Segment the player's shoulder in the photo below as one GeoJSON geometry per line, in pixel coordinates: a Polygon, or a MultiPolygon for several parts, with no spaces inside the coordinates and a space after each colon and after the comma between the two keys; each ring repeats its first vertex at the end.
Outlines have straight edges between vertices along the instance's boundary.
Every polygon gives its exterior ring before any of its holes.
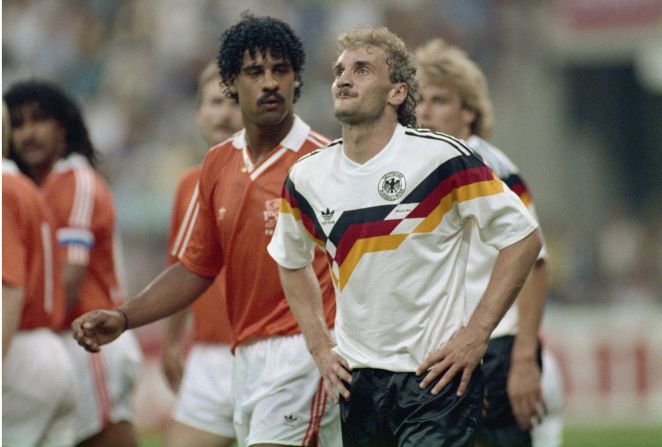
{"type": "Polygon", "coordinates": [[[206,153],[203,162],[200,166],[201,170],[204,165],[211,163],[223,163],[228,157],[239,156],[241,155],[242,142],[238,140],[243,138],[241,130],[227,139],[210,147],[206,153]]]}
{"type": "Polygon", "coordinates": [[[325,145],[319,146],[304,154],[295,162],[293,168],[302,169],[308,166],[314,166],[318,164],[323,164],[327,161],[329,157],[333,156],[334,152],[340,149],[342,145],[342,139],[340,138],[332,141],[329,140],[325,145]]]}
{"type": "Polygon", "coordinates": [[[203,165],[199,164],[188,168],[179,176],[178,184],[187,184],[193,182],[197,182],[200,176],[202,170],[202,166],[203,165]]]}
{"type": "Polygon", "coordinates": [[[471,147],[483,160],[487,165],[493,169],[498,176],[502,178],[509,175],[519,172],[517,165],[500,149],[483,139],[473,134],[467,141],[471,147]]]}
{"type": "Polygon", "coordinates": [[[429,129],[423,128],[404,127],[404,135],[403,144],[407,145],[409,150],[432,150],[449,157],[456,156],[473,156],[472,150],[466,142],[462,140],[447,134],[433,131],[429,129]]]}

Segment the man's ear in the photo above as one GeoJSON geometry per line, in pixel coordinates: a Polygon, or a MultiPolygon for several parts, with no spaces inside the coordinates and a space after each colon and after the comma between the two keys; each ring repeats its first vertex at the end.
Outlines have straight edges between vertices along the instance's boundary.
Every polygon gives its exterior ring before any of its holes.
{"type": "Polygon", "coordinates": [[[473,124],[477,117],[477,113],[475,111],[467,109],[468,108],[463,108],[461,111],[461,118],[463,123],[467,128],[471,128],[472,124],[473,124]]]}
{"type": "Polygon", "coordinates": [[[388,99],[388,103],[393,104],[396,108],[406,101],[408,93],[408,89],[406,83],[398,83],[392,87],[389,93],[388,99]]]}

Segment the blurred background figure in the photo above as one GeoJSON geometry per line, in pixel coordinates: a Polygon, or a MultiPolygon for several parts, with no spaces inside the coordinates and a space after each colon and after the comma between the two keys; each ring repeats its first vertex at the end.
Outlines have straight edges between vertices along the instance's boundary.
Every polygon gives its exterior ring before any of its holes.
{"type": "MultiPolygon", "coordinates": [[[[547,280],[547,251],[543,248],[516,300],[491,335],[487,351],[483,359],[483,371],[485,378],[485,413],[477,434],[478,445],[505,447],[532,446],[530,430],[541,422],[546,413],[541,384],[541,348],[539,342],[539,334],[545,300],[547,280]]],[[[421,126],[465,140],[474,151],[523,202],[532,215],[536,216],[531,194],[518,169],[504,153],[486,141],[492,132],[493,117],[486,79],[479,67],[458,47],[450,45],[440,39],[435,39],[416,49],[420,98],[417,108],[417,116],[421,126]]],[[[473,225],[466,277],[466,289],[471,310],[477,305],[488,284],[498,252],[481,241],[477,226],[473,225]]],[[[561,440],[560,432],[555,439],[561,440]]]]}
{"type": "Polygon", "coordinates": [[[3,96],[10,110],[12,132],[10,154],[27,176],[38,186],[54,216],[56,236],[62,255],[62,274],[66,304],[64,319],[58,328],[74,362],[79,396],[75,429],[77,444],[89,446],[121,445],[126,446],[137,445],[132,422],[133,412],[131,399],[140,368],[141,352],[133,334],[128,334],[111,349],[93,355],[83,352],[72,339],[70,325],[78,315],[95,308],[113,308],[121,304],[122,300],[116,265],[115,209],[111,191],[95,168],[96,154],[79,108],[60,88],[49,82],[33,80],[14,83],[3,96]]]}
{"type": "MultiPolygon", "coordinates": [[[[193,345],[184,370],[183,361],[187,337],[182,336],[188,311],[183,311],[169,318],[165,334],[162,361],[163,371],[170,387],[179,397],[166,433],[166,445],[176,447],[212,447],[229,445],[235,437],[232,420],[234,408],[231,387],[233,357],[231,351],[232,334],[227,312],[223,282],[225,276],[223,270],[209,288],[191,307],[193,318],[193,345]]],[[[195,113],[195,119],[205,142],[204,148],[210,148],[229,138],[242,127],[241,112],[237,103],[221,91],[221,80],[216,63],[211,61],[201,73],[198,82],[198,101],[195,113]]],[[[185,248],[186,231],[198,201],[197,187],[202,165],[197,165],[185,172],[180,178],[177,186],[171,219],[168,248],[168,264],[175,264],[185,248]]]]}
{"type": "MultiPolygon", "coordinates": [[[[335,139],[340,135],[327,88],[332,77],[329,62],[336,34],[359,25],[387,26],[413,49],[436,37],[460,47],[482,68],[490,82],[492,100],[497,120],[491,142],[505,149],[525,175],[544,229],[549,258],[548,296],[542,327],[547,334],[545,343],[557,357],[567,393],[565,444],[579,445],[575,436],[587,435],[602,445],[628,445],[636,433],[653,432],[659,437],[662,418],[662,236],[662,65],[662,0],[534,0],[530,2],[477,0],[368,0],[362,1],[210,0],[182,1],[66,0],[4,0],[3,5],[3,89],[21,79],[38,76],[52,80],[79,99],[100,157],[98,168],[110,184],[118,204],[118,224],[127,261],[126,287],[132,295],[161,270],[176,179],[186,168],[199,162],[200,132],[189,117],[196,104],[197,77],[217,51],[217,37],[247,9],[287,21],[302,38],[308,58],[302,77],[307,88],[296,107],[314,129],[335,139]]],[[[137,423],[148,430],[160,430],[169,418],[172,398],[160,374],[160,349],[164,327],[155,325],[136,332],[147,352],[146,375],[139,389],[137,423]]]]}
{"type": "Polygon", "coordinates": [[[17,166],[7,158],[11,127],[8,109],[3,101],[2,148],[3,153],[2,178],[2,420],[2,445],[39,446],[73,446],[77,396],[74,367],[66,347],[52,329],[59,327],[64,316],[65,305],[64,292],[60,275],[61,268],[55,233],[54,219],[36,186],[20,172],[17,166]]]}

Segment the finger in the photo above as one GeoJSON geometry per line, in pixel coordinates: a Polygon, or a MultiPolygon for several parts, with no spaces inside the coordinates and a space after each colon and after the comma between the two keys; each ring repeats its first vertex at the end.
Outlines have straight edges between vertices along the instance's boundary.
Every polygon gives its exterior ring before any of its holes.
{"type": "Polygon", "coordinates": [[[448,385],[453,379],[457,374],[459,372],[460,368],[455,365],[449,367],[439,381],[435,385],[430,392],[434,395],[436,395],[448,385]]]}
{"type": "Polygon", "coordinates": [[[458,397],[462,396],[468,387],[473,373],[473,368],[465,367],[463,371],[460,383],[456,394],[458,397]]]}
{"type": "Polygon", "coordinates": [[[350,373],[341,363],[337,363],[332,368],[335,374],[342,380],[346,382],[351,384],[352,378],[351,374],[350,373]]]}
{"type": "Polygon", "coordinates": [[[427,388],[433,381],[447,369],[449,365],[447,359],[444,360],[430,368],[427,374],[423,379],[420,384],[421,389],[427,388]]]}
{"type": "Polygon", "coordinates": [[[345,400],[349,400],[350,396],[350,393],[343,382],[335,375],[333,375],[331,379],[334,385],[338,391],[345,399],[345,400]]]}
{"type": "Polygon", "coordinates": [[[445,359],[445,354],[440,350],[428,354],[418,367],[416,371],[416,375],[419,376],[423,374],[431,368],[436,364],[441,362],[445,359]]]}
{"type": "Polygon", "coordinates": [[[328,396],[334,403],[338,404],[339,402],[338,396],[336,394],[333,386],[331,382],[325,379],[324,381],[323,379],[323,384],[325,391],[328,396]]]}

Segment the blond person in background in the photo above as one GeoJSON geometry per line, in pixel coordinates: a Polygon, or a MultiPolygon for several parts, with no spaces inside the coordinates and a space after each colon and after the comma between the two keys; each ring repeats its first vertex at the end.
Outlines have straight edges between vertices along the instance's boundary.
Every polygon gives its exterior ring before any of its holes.
{"type": "MultiPolygon", "coordinates": [[[[177,395],[177,401],[165,437],[166,446],[179,447],[222,447],[230,444],[235,437],[233,425],[232,371],[233,357],[231,351],[232,335],[226,307],[222,272],[206,292],[191,305],[193,345],[184,368],[184,349],[186,337],[182,335],[187,320],[188,310],[180,312],[169,318],[166,328],[162,361],[163,372],[171,388],[177,395]]],[[[218,68],[215,62],[210,62],[199,75],[197,106],[195,112],[195,119],[207,149],[228,139],[242,127],[241,112],[237,103],[223,93],[218,68]]],[[[198,165],[186,171],[180,178],[177,186],[170,226],[167,261],[169,266],[177,262],[186,243],[186,230],[194,212],[198,198],[197,187],[202,167],[198,165]]]]}
{"type": "Polygon", "coordinates": [[[479,363],[487,347],[489,336],[515,297],[542,245],[537,225],[518,198],[461,141],[414,129],[417,87],[414,62],[401,39],[385,28],[359,28],[340,35],[332,91],[335,116],[342,124],[342,139],[296,162],[286,179],[276,231],[268,249],[278,264],[285,293],[333,400],[339,390],[344,447],[391,446],[471,446],[482,407],[483,389],[479,363]],[[464,274],[466,261],[466,240],[473,221],[480,222],[480,238],[501,251],[488,289],[470,318],[465,312],[464,274]],[[320,290],[310,265],[316,246],[326,251],[337,296],[336,338],[332,337],[323,322],[320,290]]]}
{"type": "MultiPolygon", "coordinates": [[[[547,271],[546,264],[546,250],[543,248],[513,306],[509,310],[491,335],[483,363],[486,392],[486,414],[481,423],[477,438],[480,445],[507,447],[532,446],[531,429],[545,417],[545,404],[541,382],[541,351],[538,337],[545,299],[547,271]]],[[[535,212],[531,194],[514,163],[501,151],[487,142],[492,128],[493,118],[486,80],[481,70],[462,50],[436,38],[416,50],[420,96],[417,112],[419,124],[434,131],[465,140],[472,149],[519,198],[535,217],[535,212]]],[[[478,225],[472,225],[472,233],[466,277],[466,288],[470,305],[469,313],[476,307],[488,284],[499,251],[480,241],[478,225]]]]}

